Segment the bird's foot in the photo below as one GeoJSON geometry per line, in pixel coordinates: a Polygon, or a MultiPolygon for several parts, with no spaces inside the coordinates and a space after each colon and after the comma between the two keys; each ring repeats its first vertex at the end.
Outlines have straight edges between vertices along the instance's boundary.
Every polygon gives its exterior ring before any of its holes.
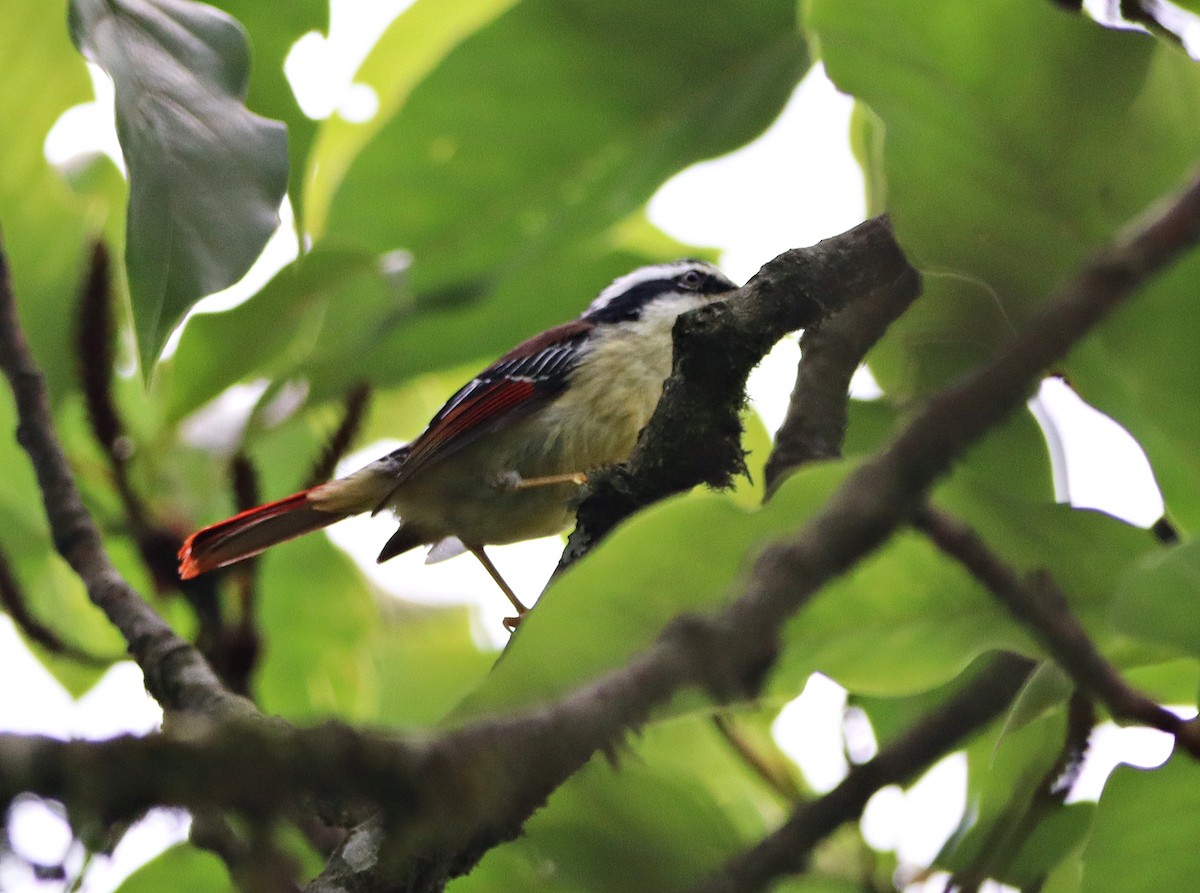
{"type": "Polygon", "coordinates": [[[505,629],[512,633],[514,633],[523,621],[527,611],[513,616],[503,618],[502,623],[505,629]]]}
{"type": "Polygon", "coordinates": [[[586,483],[588,479],[587,474],[583,472],[574,472],[554,475],[526,478],[513,470],[504,474],[500,479],[501,488],[517,491],[544,486],[550,486],[564,484],[572,484],[580,486],[586,483]]]}

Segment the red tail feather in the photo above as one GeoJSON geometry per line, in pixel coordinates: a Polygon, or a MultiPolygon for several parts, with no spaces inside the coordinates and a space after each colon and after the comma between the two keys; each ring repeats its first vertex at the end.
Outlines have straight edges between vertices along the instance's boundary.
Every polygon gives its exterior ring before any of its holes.
{"type": "Polygon", "coordinates": [[[273,545],[326,526],[346,516],[341,513],[324,512],[314,507],[307,498],[310,491],[306,490],[267,504],[243,512],[193,533],[183,544],[178,555],[180,561],[179,572],[181,579],[187,580],[206,572],[258,554],[273,545]]]}

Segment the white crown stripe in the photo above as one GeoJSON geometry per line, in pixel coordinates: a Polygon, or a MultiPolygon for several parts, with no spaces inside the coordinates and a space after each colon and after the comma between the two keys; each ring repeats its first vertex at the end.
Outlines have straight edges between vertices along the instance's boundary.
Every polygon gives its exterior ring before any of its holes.
{"type": "Polygon", "coordinates": [[[588,314],[601,310],[618,297],[641,284],[657,280],[670,279],[689,269],[698,269],[707,273],[721,273],[716,267],[705,262],[690,260],[682,260],[643,267],[617,278],[601,292],[588,308],[588,314]]]}

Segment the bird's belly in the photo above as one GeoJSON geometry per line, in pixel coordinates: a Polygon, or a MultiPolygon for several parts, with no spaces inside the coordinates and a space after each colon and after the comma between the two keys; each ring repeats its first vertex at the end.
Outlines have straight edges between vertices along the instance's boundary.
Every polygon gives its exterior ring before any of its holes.
{"type": "Polygon", "coordinates": [[[390,506],[405,523],[425,532],[430,540],[453,535],[470,544],[503,544],[556,534],[570,526],[574,518],[574,503],[581,491],[578,485],[570,483],[514,488],[516,480],[546,477],[581,470],[564,465],[561,451],[523,450],[523,439],[513,439],[514,431],[499,436],[512,444],[502,444],[487,438],[421,470],[398,489],[390,506]]]}

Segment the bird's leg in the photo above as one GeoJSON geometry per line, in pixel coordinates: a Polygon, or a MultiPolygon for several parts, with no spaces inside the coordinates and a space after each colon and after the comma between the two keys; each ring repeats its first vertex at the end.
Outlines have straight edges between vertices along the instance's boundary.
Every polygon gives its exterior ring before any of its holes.
{"type": "Polygon", "coordinates": [[[514,631],[528,612],[527,608],[521,602],[500,574],[498,570],[487,555],[482,546],[478,545],[467,545],[468,550],[476,557],[517,610],[517,616],[504,618],[503,623],[506,629],[514,631]]]}
{"type": "Polygon", "coordinates": [[[583,472],[574,472],[547,476],[527,478],[521,476],[515,471],[506,476],[504,483],[507,487],[513,490],[520,490],[538,487],[571,483],[569,484],[582,485],[586,483],[588,479],[587,474],[583,472]]]}

